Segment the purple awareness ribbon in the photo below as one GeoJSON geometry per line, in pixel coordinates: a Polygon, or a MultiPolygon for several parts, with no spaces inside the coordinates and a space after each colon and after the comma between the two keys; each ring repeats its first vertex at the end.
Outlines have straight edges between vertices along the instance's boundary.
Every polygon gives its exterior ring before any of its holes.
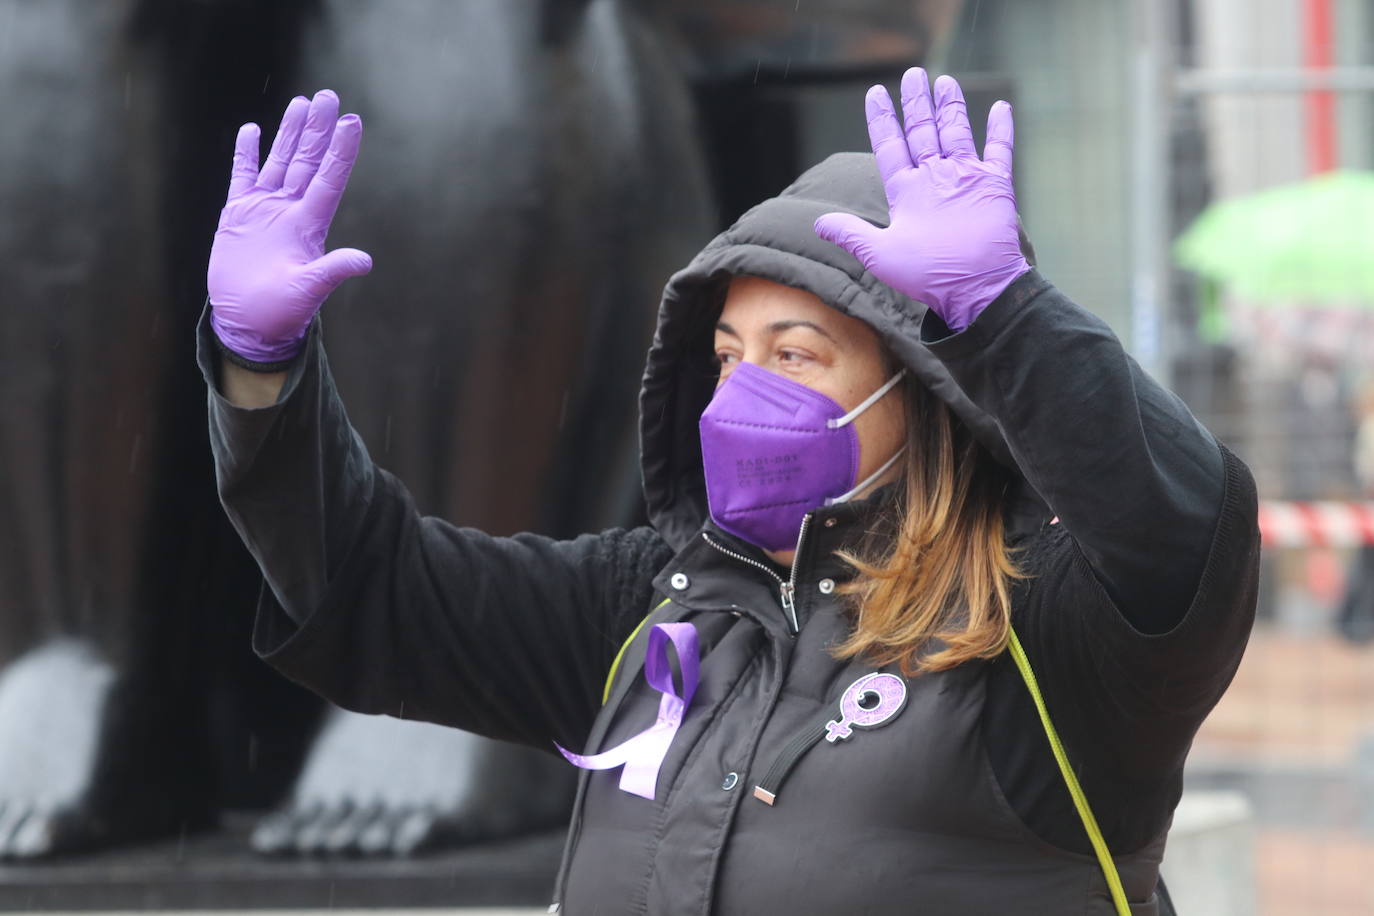
{"type": "Polygon", "coordinates": [[[699,668],[698,634],[691,623],[656,624],[649,633],[644,675],[648,684],[662,694],[656,722],[646,730],[611,749],[595,755],[577,755],[556,744],[557,748],[569,762],[583,769],[602,770],[625,764],[619,784],[621,790],[653,800],[659,768],[680,726],[686,709],[697,687],[699,668]],[[677,653],[682,673],[683,690],[680,697],[673,682],[667,649],[670,640],[677,653]]]}

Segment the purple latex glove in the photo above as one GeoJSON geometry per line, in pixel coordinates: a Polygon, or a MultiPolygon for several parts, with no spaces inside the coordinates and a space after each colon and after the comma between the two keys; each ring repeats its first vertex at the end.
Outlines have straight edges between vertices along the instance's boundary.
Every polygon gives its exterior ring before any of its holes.
{"type": "Polygon", "coordinates": [[[248,360],[269,367],[291,359],[300,349],[309,324],[326,297],[346,278],[370,272],[371,256],[357,249],[343,248],[324,253],[325,239],[358,152],[362,130],[361,119],[352,113],[338,118],[339,102],[333,91],[321,90],[309,101],[299,96],[288,105],[267,160],[259,172],[259,127],[245,123],[238,132],[229,192],[210,255],[207,283],[212,307],[211,325],[225,347],[248,360]]]}
{"type": "Polygon", "coordinates": [[[881,229],[852,214],[828,213],[816,220],[815,233],[852,253],[867,270],[894,289],[932,308],[953,331],[964,330],[1014,279],[1031,268],[1020,251],[1012,172],[1013,123],[1010,104],[997,101],[989,113],[984,158],[977,156],[961,89],[952,76],[936,79],[934,107],[925,70],[913,67],[902,76],[902,94],[905,134],[885,87],[873,86],[865,98],[870,139],[889,202],[890,227],[881,229]]]}

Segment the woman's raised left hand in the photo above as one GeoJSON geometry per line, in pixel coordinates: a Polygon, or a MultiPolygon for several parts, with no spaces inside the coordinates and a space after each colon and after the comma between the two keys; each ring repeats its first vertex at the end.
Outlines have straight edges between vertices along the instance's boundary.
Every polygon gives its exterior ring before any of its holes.
{"type": "Polygon", "coordinates": [[[868,132],[889,203],[890,225],[881,229],[852,214],[828,213],[816,220],[815,233],[847,250],[884,283],[933,309],[953,331],[962,330],[1017,277],[1031,268],[1020,251],[1016,205],[1012,181],[1013,119],[1009,103],[997,101],[989,113],[984,157],[978,158],[961,88],[952,77],[942,76],[936,80],[934,104],[925,70],[913,67],[904,74],[901,87],[904,130],[895,113],[889,93],[883,86],[873,86],[865,97],[868,132]]]}

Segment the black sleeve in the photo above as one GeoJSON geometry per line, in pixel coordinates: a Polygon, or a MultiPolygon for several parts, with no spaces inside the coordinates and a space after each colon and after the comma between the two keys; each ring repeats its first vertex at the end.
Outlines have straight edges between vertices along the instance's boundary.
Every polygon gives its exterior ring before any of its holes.
{"type": "MultiPolygon", "coordinates": [[[[1129,357],[1104,322],[1077,306],[1032,271],[1017,280],[966,330],[954,335],[931,313],[923,323],[922,336],[973,401],[995,418],[1022,473],[1060,519],[1018,545],[1017,561],[1029,575],[1018,584],[1013,620],[1060,736],[1111,849],[1119,854],[1138,848],[1162,831],[1179,797],[1184,759],[1197,729],[1222,695],[1238,666],[1254,618],[1259,543],[1255,487],[1249,471],[1201,426],[1178,398],[1157,384],[1129,357]]],[[[1090,844],[1056,766],[1025,684],[1006,655],[991,663],[983,728],[991,765],[1011,806],[1040,837],[1065,848],[1088,853],[1090,844]]]]}
{"type": "MultiPolygon", "coordinates": [[[[1223,448],[1224,486],[1221,509],[1196,590],[1181,621],[1166,634],[1143,635],[1120,614],[1070,535],[1053,525],[1027,541],[1019,558],[1033,575],[1018,584],[1014,624],[1034,670],[1051,717],[1112,851],[1120,854],[1139,848],[1163,831],[1180,795],[1185,757],[1198,728],[1226,690],[1239,665],[1254,618],[1259,554],[1257,500],[1253,478],[1240,460],[1223,448]]],[[[1011,806],[1038,835],[1060,847],[1090,853],[1088,840],[1054,761],[1028,691],[1010,658],[1004,654],[991,664],[983,730],[992,768],[1011,806]]]]}
{"type": "Polygon", "coordinates": [[[1123,615],[1142,632],[1164,633],[1181,620],[1195,592],[1218,519],[1224,485],[1223,463],[1216,442],[1177,396],[1160,386],[1128,355],[1106,323],[1070,301],[1032,270],[1015,281],[965,330],[953,335],[934,312],[926,313],[921,337],[975,404],[995,418],[1021,472],[1058,517],[1123,615]]]}
{"type": "Polygon", "coordinates": [[[618,530],[562,542],[532,535],[498,538],[419,515],[402,483],[374,465],[344,411],[328,369],[316,322],[275,406],[253,410],[234,407],[218,393],[215,350],[207,320],[202,317],[198,355],[209,389],[210,435],[221,499],[230,518],[261,567],[265,581],[254,632],[254,648],[280,671],[346,709],[435,722],[550,750],[551,739],[578,750],[599,707],[602,683],[616,650],[650,605],[652,576],[671,558],[668,546],[650,529],[618,530]]]}

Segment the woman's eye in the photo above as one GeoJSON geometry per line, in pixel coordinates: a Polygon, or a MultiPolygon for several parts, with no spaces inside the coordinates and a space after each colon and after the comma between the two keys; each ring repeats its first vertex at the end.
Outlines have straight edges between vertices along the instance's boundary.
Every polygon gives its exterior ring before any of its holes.
{"type": "Polygon", "coordinates": [[[788,363],[794,363],[803,361],[809,358],[809,354],[802,351],[790,350],[781,350],[778,355],[779,362],[788,363]]]}
{"type": "Polygon", "coordinates": [[[722,367],[730,365],[736,361],[738,357],[734,354],[727,351],[718,351],[715,355],[715,361],[718,367],[722,367]]]}

